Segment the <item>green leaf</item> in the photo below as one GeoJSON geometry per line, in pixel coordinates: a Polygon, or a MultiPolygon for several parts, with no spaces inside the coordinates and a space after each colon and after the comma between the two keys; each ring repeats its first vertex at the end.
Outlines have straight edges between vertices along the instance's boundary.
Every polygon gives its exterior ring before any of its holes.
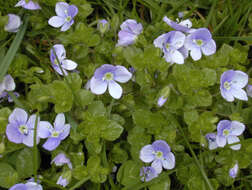
{"type": "MultiPolygon", "coordinates": [[[[32,149],[26,148],[25,148],[17,155],[16,160],[16,167],[18,174],[21,178],[25,178],[30,177],[33,173],[33,167],[34,169],[33,160],[33,153],[32,149]]],[[[38,162],[37,168],[39,168],[39,164],[38,162]]]]}
{"type": "Polygon", "coordinates": [[[125,186],[133,185],[134,184],[140,181],[140,170],[141,164],[140,164],[135,161],[129,160],[124,163],[123,164],[120,168],[117,174],[117,180],[122,184],[125,186]]]}
{"type": "Polygon", "coordinates": [[[83,89],[79,89],[81,90],[77,91],[77,97],[80,101],[82,107],[86,106],[92,103],[95,96],[90,91],[83,89]]]}
{"type": "Polygon", "coordinates": [[[70,85],[73,92],[75,93],[80,89],[82,84],[82,80],[78,74],[76,73],[71,73],[67,75],[65,79],[66,80],[68,81],[69,85],[70,85]]]}
{"type": "Polygon", "coordinates": [[[18,183],[18,174],[10,165],[6,163],[0,162],[0,186],[4,188],[9,188],[17,183],[18,183]]]}
{"type": "Polygon", "coordinates": [[[55,112],[58,113],[70,111],[72,107],[73,101],[73,95],[71,90],[68,85],[65,82],[61,81],[56,81],[58,80],[54,81],[49,85],[50,89],[50,92],[52,96],[52,101],[55,105],[55,112]]]}
{"type": "Polygon", "coordinates": [[[11,112],[9,108],[5,107],[5,108],[0,109],[0,134],[5,133],[5,130],[8,123],[8,118],[11,112]]]}
{"type": "Polygon", "coordinates": [[[101,102],[103,101],[95,101],[91,103],[88,107],[88,112],[95,116],[104,116],[106,113],[106,108],[105,108],[103,103],[101,102]]]}
{"type": "Polygon", "coordinates": [[[86,177],[88,176],[88,171],[86,167],[84,166],[78,165],[80,166],[75,167],[73,170],[73,177],[77,179],[77,180],[81,180],[86,177]]]}
{"type": "Polygon", "coordinates": [[[169,177],[169,176],[160,182],[149,186],[149,190],[170,190],[171,182],[170,178],[169,177]]]}
{"type": "Polygon", "coordinates": [[[123,131],[123,127],[121,125],[114,121],[109,121],[109,123],[101,129],[101,137],[105,139],[105,140],[112,141],[113,141],[120,137],[120,136],[123,131]]]}

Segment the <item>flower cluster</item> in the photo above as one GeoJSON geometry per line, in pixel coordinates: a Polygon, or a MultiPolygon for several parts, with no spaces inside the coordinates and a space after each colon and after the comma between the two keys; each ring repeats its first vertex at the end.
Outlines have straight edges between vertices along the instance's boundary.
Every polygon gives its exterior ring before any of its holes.
{"type": "Polygon", "coordinates": [[[141,149],[140,154],[140,158],[143,162],[148,163],[152,163],[150,167],[143,167],[140,174],[142,177],[143,175],[142,180],[145,181],[149,181],[154,178],[156,177],[162,172],[163,168],[168,169],[173,169],[175,166],[175,157],[173,153],[171,151],[170,147],[165,141],[161,140],[157,140],[150,145],[146,145],[141,149]]]}
{"type": "Polygon", "coordinates": [[[192,24],[189,20],[185,20],[179,23],[172,21],[166,17],[164,17],[164,21],[170,26],[177,31],[171,31],[167,33],[161,35],[153,41],[155,47],[157,47],[161,49],[164,55],[165,60],[170,63],[184,64],[184,60],[190,55],[194,61],[198,60],[202,57],[202,53],[207,56],[214,54],[216,51],[216,46],[215,42],[212,38],[211,34],[207,28],[191,29],[192,24]]]}

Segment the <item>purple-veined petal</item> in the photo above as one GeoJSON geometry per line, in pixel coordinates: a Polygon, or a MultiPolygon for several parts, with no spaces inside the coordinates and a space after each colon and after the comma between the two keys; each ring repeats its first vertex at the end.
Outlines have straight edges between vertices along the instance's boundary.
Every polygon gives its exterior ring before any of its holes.
{"type": "Polygon", "coordinates": [[[61,113],[57,114],[57,115],[54,122],[54,126],[57,131],[59,131],[63,129],[65,124],[65,117],[64,113],[61,113]]]}
{"type": "Polygon", "coordinates": [[[61,28],[61,32],[62,30],[63,32],[68,30],[74,22],[72,19],[70,22],[65,22],[61,28]]]}
{"type": "Polygon", "coordinates": [[[173,36],[170,41],[170,44],[176,49],[181,49],[179,48],[183,47],[186,37],[183,33],[179,31],[175,31],[173,36]]]}
{"type": "Polygon", "coordinates": [[[54,129],[53,128],[51,124],[47,121],[41,121],[39,124],[38,130],[38,134],[37,135],[41,138],[48,138],[50,135],[50,131],[54,129]]]}
{"type": "Polygon", "coordinates": [[[234,96],[228,91],[221,88],[220,91],[221,89],[221,94],[223,98],[227,100],[229,102],[233,102],[234,100],[234,96]]]}
{"type": "Polygon", "coordinates": [[[68,14],[73,18],[77,15],[78,11],[78,8],[74,5],[70,5],[68,9],[68,14]]]}
{"type": "Polygon", "coordinates": [[[245,73],[241,71],[235,71],[235,73],[232,79],[232,87],[235,87],[236,89],[243,88],[247,85],[248,81],[248,75],[245,73]]]}
{"type": "Polygon", "coordinates": [[[162,163],[160,159],[156,159],[152,162],[151,167],[153,167],[155,169],[158,174],[160,174],[162,171],[162,163]]]}
{"type": "Polygon", "coordinates": [[[14,14],[8,14],[9,20],[8,18],[8,23],[5,25],[4,30],[10,32],[17,32],[22,22],[19,16],[14,14]]]}
{"type": "Polygon", "coordinates": [[[240,100],[247,101],[248,101],[248,98],[246,92],[242,89],[239,88],[237,89],[233,87],[232,88],[230,91],[234,97],[240,100]]]}
{"type": "Polygon", "coordinates": [[[132,75],[125,67],[121,66],[116,66],[116,69],[114,73],[115,73],[114,76],[114,80],[118,81],[119,82],[124,83],[130,80],[132,76],[132,75]]]}
{"type": "Polygon", "coordinates": [[[56,166],[62,166],[64,164],[68,164],[68,166],[71,170],[72,169],[72,165],[70,161],[66,156],[64,153],[61,153],[57,155],[51,162],[52,163],[50,164],[55,163],[56,166]]]}
{"type": "Polygon", "coordinates": [[[225,130],[225,129],[229,131],[230,131],[231,127],[231,121],[227,120],[221,120],[217,125],[217,136],[222,136],[223,134],[223,130],[225,130]]]}
{"type": "Polygon", "coordinates": [[[216,140],[217,145],[220,147],[224,147],[226,144],[226,138],[223,136],[221,136],[217,135],[216,140]]]}
{"type": "Polygon", "coordinates": [[[109,80],[108,87],[109,93],[113,98],[118,99],[122,96],[122,92],[123,92],[122,88],[119,84],[112,80],[110,82],[109,80]]]}
{"type": "Polygon", "coordinates": [[[110,64],[103,64],[103,65],[96,69],[94,75],[94,77],[98,80],[102,80],[105,74],[109,72],[113,74],[115,73],[116,69],[116,67],[110,64]]]}
{"type": "Polygon", "coordinates": [[[58,2],[57,4],[56,2],[55,11],[57,15],[57,16],[65,18],[66,17],[67,17],[66,11],[68,11],[68,9],[69,5],[67,3],[63,2],[58,2]]]}
{"type": "Polygon", "coordinates": [[[58,179],[56,184],[60,185],[64,187],[66,187],[68,184],[69,183],[65,177],[64,179],[61,175],[58,179]]]}
{"type": "Polygon", "coordinates": [[[244,132],[245,128],[245,125],[242,123],[237,121],[233,121],[231,122],[231,126],[230,135],[240,136],[238,135],[240,135],[244,132]]]}
{"type": "Polygon", "coordinates": [[[185,60],[187,58],[189,53],[188,52],[188,48],[187,50],[184,46],[179,49],[178,50],[183,56],[185,60]]]}
{"type": "Polygon", "coordinates": [[[162,96],[158,99],[158,103],[157,103],[159,107],[162,107],[167,100],[167,98],[165,98],[162,96]]]}
{"type": "MultiPolygon", "coordinates": [[[[23,144],[24,144],[29,147],[33,147],[34,142],[33,144],[34,138],[34,131],[33,130],[29,130],[29,131],[28,135],[24,135],[23,138],[23,144]]],[[[37,145],[39,143],[39,139],[37,135],[37,145]]]]}
{"type": "Polygon", "coordinates": [[[193,60],[196,61],[201,59],[202,54],[200,48],[193,48],[192,50],[191,48],[190,54],[193,60]]]}
{"type": "Polygon", "coordinates": [[[63,24],[64,26],[65,20],[63,17],[55,16],[54,16],[52,17],[48,20],[48,24],[56,28],[58,28],[62,26],[63,24]]]}
{"type": "Polygon", "coordinates": [[[28,115],[25,110],[24,110],[20,108],[15,108],[9,117],[9,122],[11,123],[15,123],[21,125],[21,124],[25,124],[27,122],[28,116],[28,115]]]}
{"type": "Polygon", "coordinates": [[[167,37],[167,33],[165,34],[163,34],[156,38],[153,43],[155,47],[157,47],[161,49],[163,49],[163,45],[166,41],[167,37]]]}
{"type": "Polygon", "coordinates": [[[30,10],[34,10],[41,9],[41,8],[38,3],[36,3],[31,0],[27,3],[24,4],[26,5],[21,6],[24,8],[30,10]]]}
{"type": "Polygon", "coordinates": [[[152,180],[152,179],[157,177],[158,175],[158,174],[154,168],[149,166],[145,167],[142,167],[140,171],[140,176],[142,176],[141,180],[147,182],[152,180]]]}
{"type": "MultiPolygon", "coordinates": [[[[63,75],[63,74],[59,66],[54,64],[52,65],[54,69],[58,74],[63,75]]],[[[68,75],[68,73],[63,67],[62,69],[65,75],[68,75]]]]}
{"type": "Polygon", "coordinates": [[[24,185],[26,185],[26,190],[43,190],[43,189],[41,185],[36,183],[37,182],[28,182],[24,185]]]}
{"type": "Polygon", "coordinates": [[[14,6],[17,7],[22,6],[26,4],[25,0],[21,0],[14,6]]]}
{"type": "Polygon", "coordinates": [[[152,162],[155,158],[155,155],[153,154],[154,150],[152,146],[153,145],[146,145],[143,147],[142,148],[140,152],[140,158],[143,162],[148,163],[152,162]]]}
{"type": "MultiPolygon", "coordinates": [[[[228,144],[232,144],[235,143],[240,142],[240,139],[236,136],[231,136],[233,135],[229,136],[228,135],[227,140],[228,144]]],[[[241,144],[237,144],[229,147],[234,150],[239,150],[241,148],[241,144]]]]}
{"type": "Polygon", "coordinates": [[[192,22],[188,19],[182,21],[178,24],[186,27],[188,28],[188,29],[192,27],[192,22]]]}
{"type": "MultiPolygon", "coordinates": [[[[30,116],[26,124],[29,129],[31,129],[35,128],[36,116],[35,114],[34,114],[30,116]]],[[[37,128],[39,128],[40,119],[38,116],[38,121],[37,126],[38,124],[37,128]]]]}
{"type": "Polygon", "coordinates": [[[165,169],[173,169],[175,166],[175,157],[173,153],[171,152],[169,152],[167,156],[163,158],[165,159],[162,160],[162,164],[165,169]]]}
{"type": "Polygon", "coordinates": [[[62,61],[62,67],[67,70],[73,70],[77,67],[77,63],[74,62],[74,61],[67,59],[66,59],[62,61]]]}
{"type": "Polygon", "coordinates": [[[23,135],[19,132],[18,127],[17,125],[13,124],[8,124],[6,128],[6,133],[8,140],[14,143],[18,144],[22,143],[23,135]]]}
{"type": "Polygon", "coordinates": [[[60,135],[59,138],[60,136],[60,140],[63,140],[69,135],[71,126],[69,125],[71,124],[67,124],[65,125],[64,125],[62,130],[63,130],[60,135]]]}
{"type": "Polygon", "coordinates": [[[159,151],[163,153],[163,157],[166,157],[171,150],[170,147],[166,142],[167,141],[161,140],[157,140],[153,142],[152,146],[155,152],[159,151]]]}
{"type": "Polygon", "coordinates": [[[101,79],[99,80],[94,77],[92,77],[90,83],[90,88],[92,93],[99,95],[105,93],[106,89],[107,91],[107,86],[108,86],[107,82],[101,79]]]}
{"type": "Polygon", "coordinates": [[[205,44],[201,47],[203,54],[207,56],[214,54],[216,51],[216,44],[214,40],[211,40],[205,44]]]}
{"type": "Polygon", "coordinates": [[[173,62],[179,64],[184,64],[184,56],[177,50],[175,50],[170,53],[171,57],[172,64],[173,62]]]}
{"type": "Polygon", "coordinates": [[[61,141],[59,138],[48,138],[46,142],[43,144],[43,148],[44,148],[49,151],[51,151],[57,148],[59,145],[61,141]]]}
{"type": "Polygon", "coordinates": [[[63,45],[61,44],[56,44],[51,48],[50,53],[50,57],[51,63],[53,63],[57,60],[58,57],[59,62],[62,62],[66,57],[66,51],[63,45]],[[55,50],[56,56],[54,53],[55,50]],[[56,57],[57,55],[57,58],[56,57]]]}
{"type": "Polygon", "coordinates": [[[118,36],[119,40],[118,41],[117,46],[127,46],[134,43],[136,38],[137,38],[137,35],[130,33],[126,31],[121,30],[120,32],[119,30],[118,36]]]}
{"type": "Polygon", "coordinates": [[[239,168],[237,163],[236,163],[233,168],[232,167],[229,171],[229,176],[233,178],[235,178],[237,176],[238,170],[239,168]]]}

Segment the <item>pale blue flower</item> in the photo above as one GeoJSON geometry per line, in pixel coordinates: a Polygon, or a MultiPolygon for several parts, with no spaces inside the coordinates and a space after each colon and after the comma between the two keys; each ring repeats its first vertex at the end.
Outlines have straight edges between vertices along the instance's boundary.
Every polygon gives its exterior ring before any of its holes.
{"type": "Polygon", "coordinates": [[[238,98],[236,99],[247,101],[248,99],[246,92],[241,88],[243,88],[247,85],[248,81],[248,75],[245,73],[241,71],[227,70],[229,71],[225,71],[221,76],[220,83],[220,88],[221,94],[223,98],[230,102],[234,101],[235,98],[238,98]]]}
{"type": "Polygon", "coordinates": [[[161,140],[157,140],[151,145],[147,145],[142,148],[140,152],[140,158],[143,162],[147,163],[151,163],[152,161],[151,167],[153,167],[156,171],[158,174],[162,172],[162,168],[169,169],[173,169],[175,166],[175,157],[171,150],[169,146],[165,141],[161,140]]]}
{"type": "Polygon", "coordinates": [[[57,155],[51,162],[51,164],[53,163],[57,166],[61,166],[65,164],[67,164],[70,169],[72,169],[72,164],[69,158],[68,159],[64,153],[61,153],[57,155]]]}
{"type": "Polygon", "coordinates": [[[64,2],[58,2],[55,7],[55,11],[57,15],[58,16],[54,16],[49,19],[48,24],[56,28],[57,28],[61,27],[61,31],[67,31],[71,26],[74,22],[74,20],[73,18],[77,15],[78,11],[78,8],[74,5],[70,5],[64,2]]]}
{"type": "Polygon", "coordinates": [[[123,91],[121,87],[117,82],[124,83],[128,82],[131,79],[132,75],[124,66],[115,66],[108,64],[104,64],[96,70],[93,77],[91,78],[90,85],[91,92],[95,94],[102,94],[106,92],[106,91],[108,87],[109,93],[113,98],[118,99],[122,96],[123,91]]]}
{"type": "Polygon", "coordinates": [[[102,20],[98,20],[97,29],[103,34],[108,31],[110,26],[108,21],[104,19],[100,19],[102,20]]]}
{"type": "Polygon", "coordinates": [[[36,10],[41,9],[41,8],[37,2],[33,2],[32,0],[20,0],[15,6],[15,7],[19,7],[20,6],[24,8],[25,9],[32,10],[36,10]]]}
{"type": "Polygon", "coordinates": [[[192,24],[190,20],[188,19],[184,20],[179,23],[173,21],[166,16],[163,19],[163,21],[167,23],[169,26],[178,31],[185,32],[185,33],[189,33],[195,30],[196,29],[190,29],[192,26],[192,24]]]}
{"type": "MultiPolygon", "coordinates": [[[[217,131],[216,142],[219,147],[223,147],[227,144],[225,143],[231,144],[235,143],[240,142],[240,139],[236,136],[240,136],[243,133],[245,129],[245,125],[244,124],[237,121],[222,120],[218,123],[217,127],[217,131]]],[[[230,148],[234,150],[238,150],[241,148],[241,144],[238,144],[230,146],[230,148]]]]}
{"type": "Polygon", "coordinates": [[[43,190],[43,187],[41,185],[34,182],[27,182],[26,184],[20,183],[13,186],[8,190],[43,190]]]}
{"type": "Polygon", "coordinates": [[[201,59],[202,55],[202,53],[207,56],[214,54],[216,51],[216,44],[214,40],[213,41],[212,36],[210,32],[207,28],[199,28],[194,31],[187,36],[185,42],[185,48],[189,50],[191,56],[194,61],[201,59]]]}
{"type": "MultiPolygon", "coordinates": [[[[35,126],[36,116],[35,114],[31,115],[28,119],[28,115],[25,110],[24,110],[20,108],[15,108],[9,117],[9,122],[6,128],[6,133],[8,140],[14,143],[18,144],[22,143],[30,147],[34,146],[33,145],[34,131],[35,126]]],[[[39,138],[37,135],[37,145],[39,142],[39,138]]],[[[39,119],[38,122],[38,126],[36,127],[39,127],[39,119]]]]}
{"type": "Polygon", "coordinates": [[[127,19],[127,20],[123,22],[120,26],[121,29],[118,34],[118,41],[117,46],[127,46],[131,44],[135,43],[136,40],[139,34],[142,32],[143,28],[141,23],[137,23],[135,20],[131,19],[127,19]]]}
{"type": "Polygon", "coordinates": [[[60,185],[64,187],[66,187],[69,183],[69,182],[65,177],[64,179],[61,175],[58,179],[56,184],[60,185]]]}
{"type": "Polygon", "coordinates": [[[229,171],[229,176],[232,178],[236,178],[236,175],[237,177],[239,166],[238,168],[238,163],[236,163],[233,168],[232,167],[229,171]]]}
{"type": "Polygon", "coordinates": [[[14,14],[8,14],[8,23],[5,25],[4,30],[9,32],[13,32],[14,33],[18,31],[20,26],[22,23],[22,22],[19,16],[14,14]]]}
{"type": "Polygon", "coordinates": [[[142,167],[140,171],[141,181],[146,182],[150,181],[154,178],[158,177],[158,174],[154,168],[150,166],[146,166],[148,167],[142,167]]]}
{"type": "Polygon", "coordinates": [[[214,133],[207,133],[209,134],[205,134],[207,135],[205,136],[208,141],[208,146],[210,150],[216,149],[218,146],[216,142],[216,134],[214,133]]]}
{"type": "Polygon", "coordinates": [[[69,135],[70,131],[70,124],[65,124],[65,117],[63,113],[58,113],[55,119],[54,126],[53,126],[47,121],[41,121],[38,130],[38,136],[41,138],[48,138],[46,142],[43,144],[43,148],[44,148],[47,150],[51,151],[57,148],[60,144],[62,140],[63,140],[69,135]]]}

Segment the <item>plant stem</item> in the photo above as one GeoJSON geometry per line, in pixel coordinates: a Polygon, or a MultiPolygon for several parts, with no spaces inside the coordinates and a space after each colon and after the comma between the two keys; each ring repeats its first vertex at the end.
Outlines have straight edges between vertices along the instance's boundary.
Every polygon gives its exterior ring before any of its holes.
{"type": "Polygon", "coordinates": [[[179,125],[179,129],[189,149],[195,161],[195,162],[199,169],[207,185],[210,190],[214,190],[214,189],[205,172],[203,167],[200,164],[199,160],[198,160],[196,155],[193,150],[189,142],[186,137],[182,128],[179,124],[178,127],[179,125]]]}
{"type": "Polygon", "coordinates": [[[75,184],[74,186],[69,189],[70,190],[74,190],[79,187],[87,181],[88,181],[90,177],[89,176],[85,178],[84,178],[80,181],[75,184]]]}
{"type": "Polygon", "coordinates": [[[33,143],[33,171],[35,182],[37,182],[37,139],[36,141],[37,137],[37,129],[39,117],[39,113],[37,111],[36,115],[35,126],[34,130],[33,143]]]}

